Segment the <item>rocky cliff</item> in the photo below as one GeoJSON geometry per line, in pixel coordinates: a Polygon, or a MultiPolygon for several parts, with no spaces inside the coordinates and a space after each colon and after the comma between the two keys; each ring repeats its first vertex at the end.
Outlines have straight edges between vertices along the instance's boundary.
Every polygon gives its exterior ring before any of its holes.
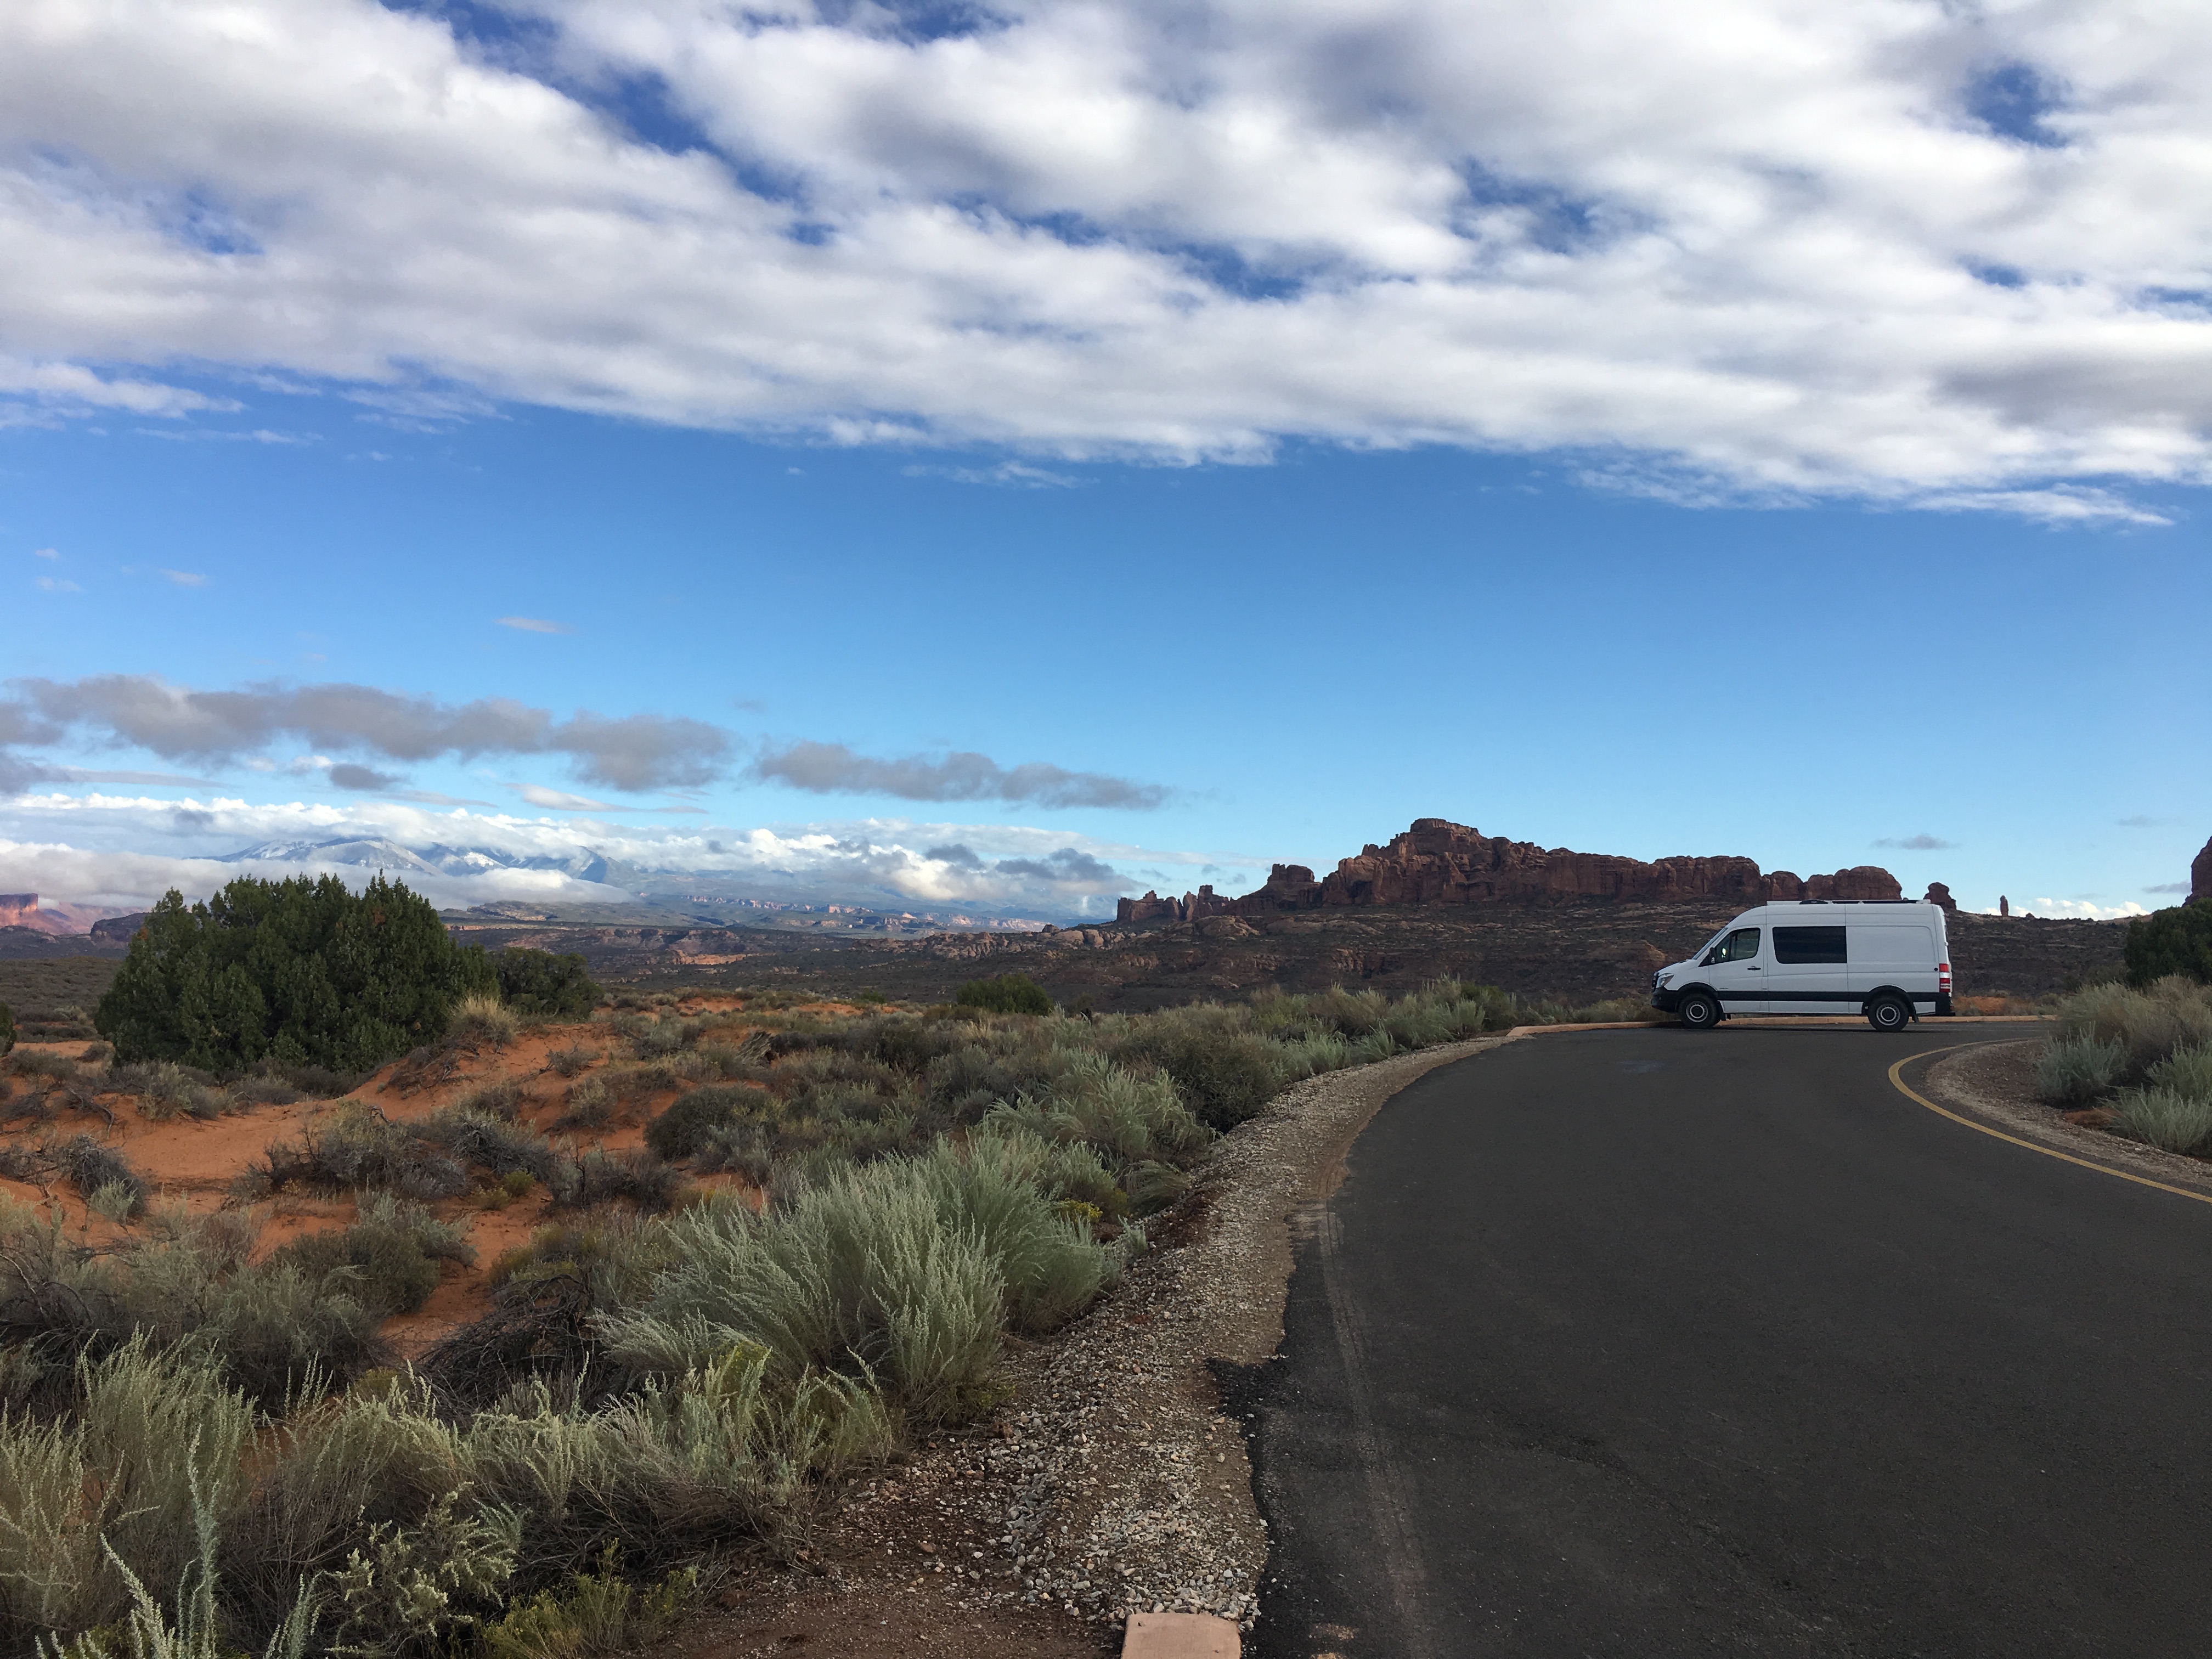
{"type": "Polygon", "coordinates": [[[1902,896],[1897,878],[1877,866],[1859,866],[1804,878],[1787,871],[1765,873],[1749,858],[1681,856],[1651,862],[1483,836],[1479,830],[1437,818],[1420,819],[1383,847],[1370,844],[1319,881],[1307,866],[1277,864],[1260,890],[1237,898],[1221,897],[1206,886],[1178,900],[1152,894],[1120,901],[1116,921],[1194,920],[1216,914],[1259,915],[1346,906],[1463,905],[1510,900],[1578,897],[1640,902],[1714,898],[1750,905],[1771,900],[1893,900],[1902,896]]]}
{"type": "Polygon", "coordinates": [[[2191,884],[2190,898],[2191,902],[2212,902],[2212,840],[2208,840],[2206,846],[2197,856],[2191,866],[2191,884]]]}

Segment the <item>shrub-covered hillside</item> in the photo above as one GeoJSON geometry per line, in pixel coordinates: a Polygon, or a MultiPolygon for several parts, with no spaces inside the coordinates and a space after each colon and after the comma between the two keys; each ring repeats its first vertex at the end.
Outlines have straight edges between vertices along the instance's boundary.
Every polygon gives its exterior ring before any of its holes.
{"type": "MultiPolygon", "coordinates": [[[[584,1604],[648,1622],[682,1601],[694,1560],[784,1530],[847,1471],[994,1406],[1008,1338],[1046,1334],[1085,1309],[1144,1247],[1144,1221],[1185,1190],[1212,1144],[1293,1079],[1540,1017],[1487,989],[1443,984],[1398,1001],[1339,991],[1132,1017],[800,1005],[774,995],[628,998],[564,1024],[477,991],[435,1036],[364,1081],[307,1061],[210,1067],[75,1046],[18,1047],[0,1083],[0,1642],[74,1644],[76,1657],[191,1649],[392,1656],[573,1647],[584,1604]]],[[[514,987],[544,1010],[578,994],[563,973],[535,963],[514,987]]]]}

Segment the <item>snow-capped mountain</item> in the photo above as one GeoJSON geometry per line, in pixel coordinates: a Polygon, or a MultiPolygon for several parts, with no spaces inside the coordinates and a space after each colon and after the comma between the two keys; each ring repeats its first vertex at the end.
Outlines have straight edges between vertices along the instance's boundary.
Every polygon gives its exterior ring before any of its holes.
{"type": "Polygon", "coordinates": [[[383,838],[342,838],[321,841],[271,840],[219,857],[225,863],[286,863],[312,866],[356,866],[393,875],[470,877],[504,871],[545,871],[596,884],[612,884],[609,860],[593,849],[577,846],[559,852],[527,854],[484,847],[459,847],[436,843],[415,848],[383,838]]]}

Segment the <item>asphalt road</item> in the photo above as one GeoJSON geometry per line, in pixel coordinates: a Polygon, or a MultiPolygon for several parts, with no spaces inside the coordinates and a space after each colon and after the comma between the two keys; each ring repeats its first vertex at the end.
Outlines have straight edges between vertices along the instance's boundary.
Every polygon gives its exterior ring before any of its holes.
{"type": "Polygon", "coordinates": [[[2212,1654],[2212,1207],[2069,1165],[1946,1121],[1895,1091],[1885,1074],[1892,1060],[1990,1033],[1929,1024],[1896,1037],[1863,1030],[1606,1032],[1534,1038],[1433,1073],[1391,1101],[1355,1146],[1346,1181],[1299,1249],[1282,1356],[1230,1383],[1249,1422],[1263,1508],[1278,1541],[1252,1650],[1264,1659],[1474,1659],[1474,1656],[2173,1656],[2212,1654]]]}

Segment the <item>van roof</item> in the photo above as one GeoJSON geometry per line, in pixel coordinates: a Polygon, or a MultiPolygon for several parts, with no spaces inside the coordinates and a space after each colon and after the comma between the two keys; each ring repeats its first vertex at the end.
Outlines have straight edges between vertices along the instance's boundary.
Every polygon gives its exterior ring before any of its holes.
{"type": "Polygon", "coordinates": [[[1936,908],[1929,901],[1900,898],[1887,900],[1770,900],[1764,908],[1862,906],[1918,906],[1936,908]]]}

